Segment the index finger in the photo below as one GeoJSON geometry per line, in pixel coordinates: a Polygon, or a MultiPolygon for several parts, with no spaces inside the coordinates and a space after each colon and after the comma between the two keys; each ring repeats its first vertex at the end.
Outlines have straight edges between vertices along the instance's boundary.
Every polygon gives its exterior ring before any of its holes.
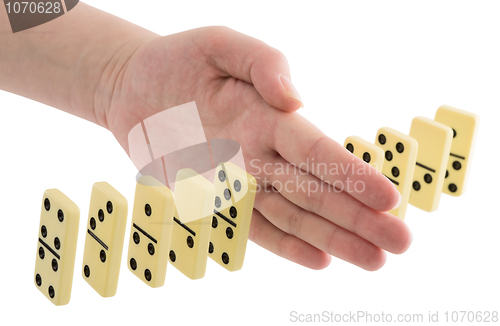
{"type": "Polygon", "coordinates": [[[341,145],[328,137],[315,126],[300,115],[296,113],[277,112],[272,143],[273,149],[289,162],[337,188],[346,192],[364,204],[376,210],[386,211],[394,208],[399,201],[400,195],[396,188],[386,177],[371,166],[353,155],[341,145]]]}

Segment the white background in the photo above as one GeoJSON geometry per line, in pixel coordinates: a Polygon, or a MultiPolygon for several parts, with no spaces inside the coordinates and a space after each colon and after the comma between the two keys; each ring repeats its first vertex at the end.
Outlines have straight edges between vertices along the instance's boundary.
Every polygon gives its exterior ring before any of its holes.
{"type": "MultiPolygon", "coordinates": [[[[423,314],[426,321],[429,312],[439,311],[440,322],[444,321],[446,311],[499,311],[500,239],[499,188],[498,166],[499,162],[500,8],[493,2],[414,2],[246,1],[162,1],[87,0],[90,4],[161,34],[169,34],[207,25],[224,25],[262,40],[283,52],[289,60],[294,83],[306,104],[299,112],[340,143],[351,134],[373,141],[378,127],[389,126],[408,133],[412,118],[419,115],[433,118],[438,105],[446,104],[477,113],[482,118],[467,192],[460,199],[443,195],[438,211],[427,213],[409,206],[406,220],[414,235],[414,242],[406,254],[389,256],[385,267],[376,272],[367,272],[335,258],[326,270],[313,271],[280,258],[250,242],[243,270],[235,273],[227,272],[209,259],[206,275],[202,280],[192,281],[170,266],[164,287],[152,290],[129,273],[124,258],[116,297],[103,299],[84,282],[80,273],[91,186],[96,181],[108,181],[133,204],[135,169],[110,132],[85,121],[44,105],[0,91],[0,133],[2,178],[0,191],[1,251],[0,287],[4,304],[0,305],[1,318],[15,323],[104,325],[109,323],[162,325],[195,324],[290,324],[290,312],[307,313],[366,311],[372,314],[423,314]],[[63,307],[55,307],[35,288],[33,278],[42,191],[58,187],[77,203],[82,211],[71,303],[63,307]]],[[[129,227],[128,223],[123,255],[127,255],[129,227]]]]}

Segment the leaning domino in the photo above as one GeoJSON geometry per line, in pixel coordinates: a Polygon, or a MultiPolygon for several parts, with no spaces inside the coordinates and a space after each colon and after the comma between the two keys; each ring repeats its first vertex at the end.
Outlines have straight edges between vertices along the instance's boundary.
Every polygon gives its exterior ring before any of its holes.
{"type": "Polygon", "coordinates": [[[45,190],[42,204],[35,271],[35,285],[54,305],[64,305],[69,303],[71,294],[75,256],[77,242],[80,212],[78,207],[67,197],[60,191],[56,189],[45,190]]]}
{"type": "Polygon", "coordinates": [[[443,192],[453,196],[459,196],[465,192],[469,172],[479,123],[479,117],[472,113],[461,110],[446,105],[442,105],[437,111],[434,120],[452,128],[453,132],[453,137],[450,154],[446,171],[443,192]]]}
{"type": "Polygon", "coordinates": [[[177,174],[174,192],[176,207],[174,214],[170,247],[169,258],[172,265],[185,275],[191,279],[201,279],[205,274],[207,259],[207,254],[210,237],[210,221],[211,217],[210,210],[213,204],[214,196],[214,186],[207,179],[190,169],[182,169],[177,174]]]}
{"type": "Polygon", "coordinates": [[[241,269],[243,264],[252,215],[256,189],[256,181],[254,177],[241,168],[230,162],[219,164],[217,168],[214,183],[216,192],[214,213],[212,219],[212,230],[209,248],[209,257],[225,268],[230,271],[235,271],[241,269]]]}
{"type": "Polygon", "coordinates": [[[382,172],[396,187],[402,196],[402,202],[398,208],[388,212],[402,219],[404,219],[410,194],[412,179],[415,167],[416,158],[419,145],[416,140],[411,137],[391,128],[385,127],[378,130],[375,142],[384,152],[385,161],[383,165],[382,172]]]}
{"type": "Polygon", "coordinates": [[[116,190],[112,186],[105,182],[99,182],[94,184],[92,191],[87,228],[84,253],[82,275],[86,282],[97,292],[104,297],[110,297],[115,295],[117,288],[127,216],[127,200],[116,190]]]}
{"type": "Polygon", "coordinates": [[[377,146],[357,136],[349,136],[344,143],[345,148],[356,156],[372,166],[381,173],[384,161],[384,151],[377,146]]]}
{"type": "Polygon", "coordinates": [[[410,136],[414,138],[418,143],[419,147],[409,203],[423,210],[430,212],[436,210],[438,207],[442,191],[451,145],[453,133],[451,128],[433,120],[423,117],[417,117],[413,119],[410,130],[410,136]]]}
{"type": "Polygon", "coordinates": [[[145,283],[154,288],[163,286],[165,280],[172,224],[175,206],[173,195],[171,190],[151,176],[142,176],[137,181],[134,203],[128,253],[128,266],[130,271],[145,283]]]}

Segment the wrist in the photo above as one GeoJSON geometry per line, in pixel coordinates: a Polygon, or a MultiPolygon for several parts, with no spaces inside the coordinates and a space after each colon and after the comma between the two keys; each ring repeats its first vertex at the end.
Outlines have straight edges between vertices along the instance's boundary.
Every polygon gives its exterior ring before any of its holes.
{"type": "MultiPolygon", "coordinates": [[[[106,114],[121,73],[134,52],[144,41],[157,35],[131,23],[80,2],[76,7],[66,14],[52,21],[32,28],[30,32],[22,32],[14,34],[0,34],[0,89],[20,95],[48,105],[103,126],[107,127],[106,114]]],[[[4,27],[3,20],[0,27],[4,27]]]]}
{"type": "Polygon", "coordinates": [[[129,22],[81,3],[79,4],[80,12],[73,10],[74,15],[78,13],[73,20],[75,25],[74,37],[78,37],[84,45],[78,47],[79,54],[75,66],[71,91],[71,99],[69,112],[93,122],[109,130],[107,119],[115,90],[120,86],[120,82],[127,65],[132,56],[143,43],[152,38],[158,37],[158,35],[129,22]]]}
{"type": "Polygon", "coordinates": [[[158,37],[152,33],[150,35],[136,35],[125,38],[120,38],[111,43],[88,52],[82,59],[76,71],[76,78],[82,77],[80,84],[73,88],[75,93],[71,95],[75,100],[74,104],[76,111],[83,111],[85,107],[90,108],[94,117],[93,122],[109,130],[108,119],[114,96],[121,86],[124,74],[129,63],[138,49],[151,38],[158,37]]]}

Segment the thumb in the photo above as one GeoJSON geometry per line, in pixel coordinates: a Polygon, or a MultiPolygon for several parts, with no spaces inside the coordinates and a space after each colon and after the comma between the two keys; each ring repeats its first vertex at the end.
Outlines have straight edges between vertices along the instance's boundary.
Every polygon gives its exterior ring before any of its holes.
{"type": "Polygon", "coordinates": [[[199,47],[212,65],[223,73],[252,84],[267,103],[272,106],[281,110],[291,112],[303,107],[303,102],[298,92],[291,81],[291,77],[287,60],[281,52],[258,40],[225,27],[207,27],[200,34],[201,39],[199,47]]]}

